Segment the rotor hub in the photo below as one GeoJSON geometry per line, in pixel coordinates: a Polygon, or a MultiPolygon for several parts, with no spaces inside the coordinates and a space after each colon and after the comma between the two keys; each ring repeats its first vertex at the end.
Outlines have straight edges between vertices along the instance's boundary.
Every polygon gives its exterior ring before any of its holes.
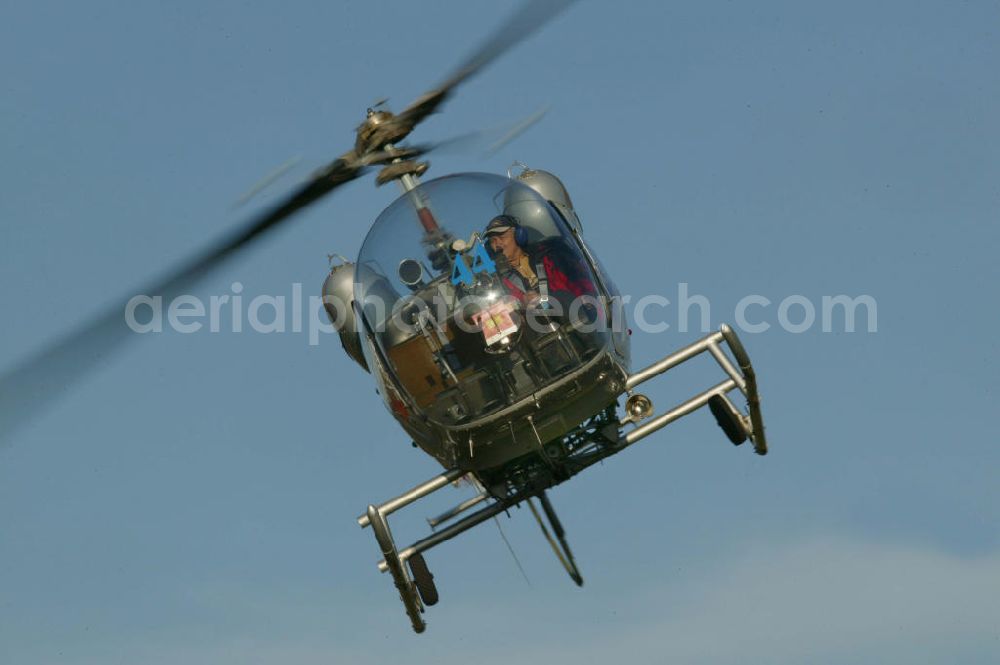
{"type": "Polygon", "coordinates": [[[369,107],[366,119],[357,127],[355,149],[357,155],[362,155],[383,150],[386,145],[395,143],[406,138],[412,129],[401,123],[396,121],[396,116],[388,110],[377,110],[369,107]]]}

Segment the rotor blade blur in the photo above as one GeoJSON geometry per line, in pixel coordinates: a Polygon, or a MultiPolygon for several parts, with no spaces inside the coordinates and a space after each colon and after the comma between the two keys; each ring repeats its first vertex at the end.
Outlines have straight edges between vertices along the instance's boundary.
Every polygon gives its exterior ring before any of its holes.
{"type": "Polygon", "coordinates": [[[490,157],[503,147],[518,137],[543,118],[548,110],[548,105],[512,125],[504,125],[488,129],[478,130],[430,143],[410,145],[406,148],[418,151],[421,155],[431,152],[444,153],[479,153],[484,157],[490,157]]]}
{"type": "Polygon", "coordinates": [[[267,174],[258,181],[234,203],[233,208],[235,209],[242,206],[263,190],[269,186],[281,177],[301,161],[301,156],[294,156],[267,174]]]}
{"type": "MultiPolygon", "coordinates": [[[[109,308],[0,375],[0,443],[7,442],[15,429],[29,420],[70,385],[135,334],[126,324],[124,314],[127,301],[109,308]]],[[[256,219],[234,231],[168,276],[137,291],[134,295],[161,296],[164,302],[169,302],[186,291],[232,256],[299,210],[360,175],[367,168],[353,160],[352,153],[347,153],[318,172],[311,181],[296,191],[282,203],[256,219]]]]}
{"type": "Polygon", "coordinates": [[[467,79],[474,75],[499,56],[531,35],[546,23],[571,5],[576,0],[556,0],[533,2],[529,0],[512,16],[440,86],[424,94],[396,116],[396,119],[411,128],[431,114],[451,95],[455,88],[467,79]]]}
{"type": "Polygon", "coordinates": [[[486,156],[491,156],[497,152],[502,148],[520,136],[535,124],[539,122],[548,112],[549,106],[546,105],[514,126],[505,134],[499,139],[489,146],[486,152],[486,156]]]}

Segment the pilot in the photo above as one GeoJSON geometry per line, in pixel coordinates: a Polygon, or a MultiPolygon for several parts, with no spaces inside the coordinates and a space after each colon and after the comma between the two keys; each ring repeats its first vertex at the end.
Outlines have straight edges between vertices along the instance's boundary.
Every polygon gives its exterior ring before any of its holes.
{"type": "Polygon", "coordinates": [[[587,295],[596,297],[596,291],[587,271],[579,259],[560,238],[550,238],[534,243],[528,243],[526,229],[512,216],[503,214],[493,218],[487,226],[484,233],[491,251],[497,259],[499,273],[509,291],[523,303],[535,303],[541,298],[540,290],[556,298],[567,312],[573,298],[587,295]]]}

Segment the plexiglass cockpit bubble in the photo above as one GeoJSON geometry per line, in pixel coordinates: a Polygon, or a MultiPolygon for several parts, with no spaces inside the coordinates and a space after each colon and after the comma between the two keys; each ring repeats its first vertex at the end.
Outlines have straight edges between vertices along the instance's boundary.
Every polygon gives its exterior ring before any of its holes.
{"type": "Polygon", "coordinates": [[[356,266],[355,299],[364,323],[361,334],[370,336],[380,361],[414,410],[445,426],[469,423],[524,400],[543,387],[589,362],[605,348],[607,314],[599,283],[577,241],[557,211],[534,190],[514,180],[495,175],[474,173],[449,176],[429,181],[396,199],[376,220],[362,246],[356,266]],[[487,226],[499,215],[508,215],[486,236],[487,226]]]}

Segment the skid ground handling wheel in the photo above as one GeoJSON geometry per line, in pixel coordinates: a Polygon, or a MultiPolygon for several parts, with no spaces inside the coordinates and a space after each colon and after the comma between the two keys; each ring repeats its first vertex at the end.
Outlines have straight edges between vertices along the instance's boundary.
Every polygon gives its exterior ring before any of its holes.
{"type": "Polygon", "coordinates": [[[421,553],[416,553],[409,558],[407,562],[413,577],[414,582],[421,599],[426,606],[433,606],[438,602],[439,596],[433,578],[421,553]]]}

